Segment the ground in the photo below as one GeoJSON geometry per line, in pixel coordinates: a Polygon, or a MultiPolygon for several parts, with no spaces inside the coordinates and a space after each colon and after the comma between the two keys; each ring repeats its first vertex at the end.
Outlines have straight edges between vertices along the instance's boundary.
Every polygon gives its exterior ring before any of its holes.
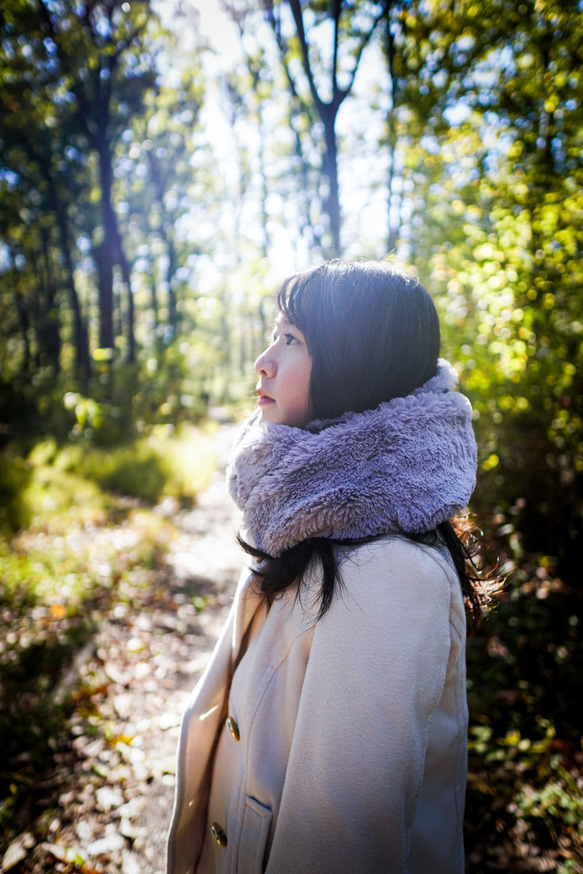
{"type": "Polygon", "coordinates": [[[84,681],[76,694],[82,698],[72,721],[73,747],[56,754],[62,776],[47,780],[43,828],[22,832],[4,854],[2,871],[132,874],[157,874],[164,871],[165,842],[172,806],[176,751],[180,717],[190,692],[206,664],[228,610],[244,557],[235,540],[238,519],[224,482],[224,462],[233,438],[233,426],[222,426],[218,439],[219,469],[193,510],[177,512],[172,504],[160,506],[160,513],[171,513],[180,535],[171,543],[164,567],[154,571],[158,575],[136,616],[126,604],[118,604],[62,680],[58,695],[77,687],[80,674],[84,681]],[[45,831],[46,839],[38,842],[38,834],[45,831]]]}

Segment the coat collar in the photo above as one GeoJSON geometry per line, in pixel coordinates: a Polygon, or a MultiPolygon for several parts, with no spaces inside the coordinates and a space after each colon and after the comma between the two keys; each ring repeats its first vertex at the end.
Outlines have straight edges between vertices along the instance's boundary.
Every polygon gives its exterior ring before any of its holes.
{"type": "Polygon", "coordinates": [[[253,574],[246,570],[241,577],[234,597],[233,610],[234,616],[232,636],[232,658],[238,659],[245,634],[259,606],[263,603],[263,599],[258,591],[253,574]]]}

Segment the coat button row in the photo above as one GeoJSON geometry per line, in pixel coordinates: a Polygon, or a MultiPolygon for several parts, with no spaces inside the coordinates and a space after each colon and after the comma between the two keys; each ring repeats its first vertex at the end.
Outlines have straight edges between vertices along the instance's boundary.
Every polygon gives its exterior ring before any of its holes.
{"type": "Polygon", "coordinates": [[[230,733],[232,737],[235,741],[240,741],[240,735],[239,728],[237,723],[233,717],[229,716],[226,721],[227,726],[230,733]]]}
{"type": "Polygon", "coordinates": [[[211,826],[211,830],[212,834],[218,845],[223,848],[227,848],[227,836],[224,830],[220,824],[214,821],[211,826]]]}

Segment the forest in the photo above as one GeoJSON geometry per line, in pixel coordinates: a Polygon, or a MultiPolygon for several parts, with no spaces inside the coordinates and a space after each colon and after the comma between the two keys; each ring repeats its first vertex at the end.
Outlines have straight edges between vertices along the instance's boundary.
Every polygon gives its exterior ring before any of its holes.
{"type": "Polygon", "coordinates": [[[479,451],[478,485],[469,512],[485,543],[486,564],[505,580],[504,591],[469,639],[470,769],[466,810],[468,872],[583,872],[583,658],[581,644],[583,473],[583,4],[578,0],[221,0],[197,4],[192,0],[12,0],[0,10],[0,733],[0,847],[6,847],[38,815],[33,784],[51,769],[79,699],[54,702],[51,691],[136,567],[155,564],[167,541],[164,517],[153,512],[164,499],[191,506],[208,479],[216,414],[235,420],[248,408],[254,380],[252,366],[270,328],[272,293],[287,273],[328,258],[396,258],[413,266],[438,306],[442,325],[442,354],[454,363],[473,406],[479,451]],[[132,524],[149,519],[136,549],[112,551],[107,586],[84,552],[66,550],[71,530],[132,524]]]}

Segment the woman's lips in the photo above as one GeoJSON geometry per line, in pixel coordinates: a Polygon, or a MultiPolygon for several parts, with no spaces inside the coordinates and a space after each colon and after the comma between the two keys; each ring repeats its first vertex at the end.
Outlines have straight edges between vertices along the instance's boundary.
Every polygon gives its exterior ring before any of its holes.
{"type": "Polygon", "coordinates": [[[273,403],[275,403],[274,399],[266,395],[259,395],[258,398],[257,402],[259,406],[264,406],[273,403]]]}

